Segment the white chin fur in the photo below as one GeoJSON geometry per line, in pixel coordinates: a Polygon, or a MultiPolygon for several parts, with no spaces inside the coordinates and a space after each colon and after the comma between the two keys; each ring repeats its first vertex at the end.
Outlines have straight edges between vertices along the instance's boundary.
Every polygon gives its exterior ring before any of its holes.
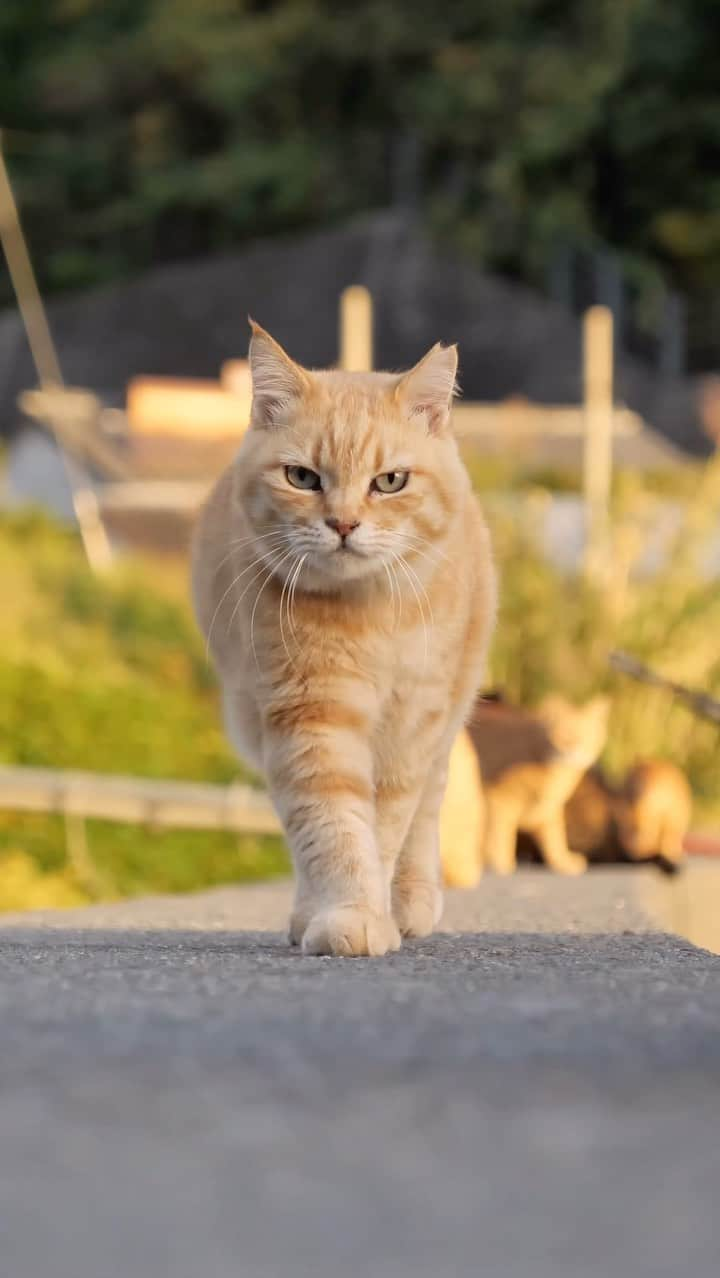
{"type": "Polygon", "coordinates": [[[314,555],[308,562],[303,575],[308,583],[314,588],[322,588],[323,583],[334,585],[343,581],[348,582],[361,579],[379,571],[381,566],[378,560],[372,557],[357,554],[350,552],[336,551],[329,554],[314,555]]]}

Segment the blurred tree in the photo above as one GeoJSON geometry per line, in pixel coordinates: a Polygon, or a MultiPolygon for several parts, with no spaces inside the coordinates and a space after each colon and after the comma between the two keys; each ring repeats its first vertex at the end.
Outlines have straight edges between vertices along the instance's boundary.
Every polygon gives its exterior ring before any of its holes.
{"type": "Polygon", "coordinates": [[[438,232],[454,240],[478,261],[529,279],[541,279],[557,243],[608,244],[625,255],[642,283],[664,270],[678,287],[701,293],[720,279],[720,78],[720,29],[712,0],[508,0],[496,5],[474,0],[238,0],[3,0],[0,16],[0,120],[42,280],[50,288],[71,287],[123,275],[155,261],[216,250],[249,236],[326,222],[397,199],[417,205],[438,232]]]}

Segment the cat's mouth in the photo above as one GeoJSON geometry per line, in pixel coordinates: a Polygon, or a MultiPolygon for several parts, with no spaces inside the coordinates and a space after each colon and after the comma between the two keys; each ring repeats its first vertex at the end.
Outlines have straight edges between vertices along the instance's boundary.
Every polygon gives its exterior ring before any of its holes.
{"type": "Polygon", "coordinates": [[[315,557],[314,567],[315,571],[327,576],[328,578],[345,581],[376,571],[377,556],[365,547],[354,546],[346,542],[332,548],[324,548],[323,552],[315,557]]]}
{"type": "Polygon", "coordinates": [[[342,558],[352,557],[359,558],[367,558],[367,553],[360,547],[351,543],[348,539],[344,540],[340,540],[337,545],[330,550],[330,557],[333,558],[339,555],[342,558]]]}

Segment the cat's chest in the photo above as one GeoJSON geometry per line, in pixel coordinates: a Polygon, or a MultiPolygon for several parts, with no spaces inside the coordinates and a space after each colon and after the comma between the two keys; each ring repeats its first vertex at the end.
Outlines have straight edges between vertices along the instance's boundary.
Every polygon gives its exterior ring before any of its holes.
{"type": "Polygon", "coordinates": [[[416,651],[411,648],[395,662],[389,675],[376,734],[376,748],[379,754],[391,756],[432,747],[445,728],[449,712],[449,689],[443,672],[432,673],[422,650],[416,651]]]}
{"type": "Polygon", "coordinates": [[[526,798],[524,819],[528,821],[539,822],[551,817],[561,809],[577,783],[577,773],[561,766],[548,768],[542,776],[541,783],[533,793],[526,798]]]}

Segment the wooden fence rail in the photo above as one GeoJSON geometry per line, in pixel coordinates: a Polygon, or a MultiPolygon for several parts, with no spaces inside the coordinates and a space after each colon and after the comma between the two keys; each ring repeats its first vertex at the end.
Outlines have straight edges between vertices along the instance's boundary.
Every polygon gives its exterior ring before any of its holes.
{"type": "Polygon", "coordinates": [[[17,767],[0,767],[0,810],[58,814],[78,820],[95,819],[146,825],[159,828],[217,829],[240,833],[270,834],[281,832],[280,823],[265,793],[240,784],[226,786],[155,780],[81,772],[17,767]]]}

